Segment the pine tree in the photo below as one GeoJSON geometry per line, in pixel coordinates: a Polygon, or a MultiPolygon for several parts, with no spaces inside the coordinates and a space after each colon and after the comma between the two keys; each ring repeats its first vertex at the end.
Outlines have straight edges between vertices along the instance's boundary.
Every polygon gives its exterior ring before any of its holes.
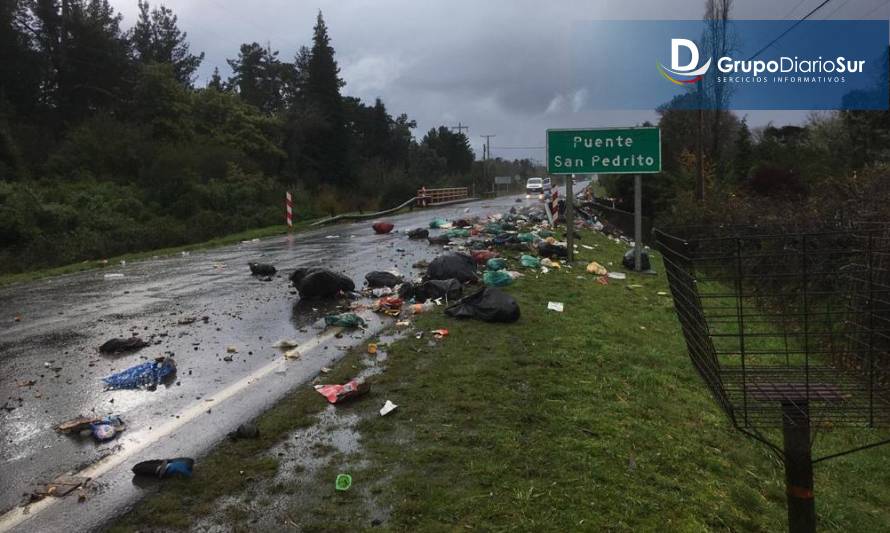
{"type": "Polygon", "coordinates": [[[753,151],[751,134],[745,117],[741,122],[737,135],[735,143],[735,155],[733,165],[733,176],[737,183],[740,183],[747,179],[751,166],[753,151]]]}
{"type": "Polygon", "coordinates": [[[148,0],[138,0],[139,14],[137,23],[132,31],[131,40],[137,58],[142,64],[157,63],[167,63],[172,65],[176,79],[181,83],[191,87],[197,70],[204,58],[203,52],[198,55],[190,54],[190,47],[187,41],[187,33],[181,31],[178,27],[178,18],[170,9],[162,5],[158,8],[151,10],[148,0]]]}
{"type": "Polygon", "coordinates": [[[215,67],[212,75],[207,85],[207,89],[213,89],[222,93],[225,89],[224,83],[220,75],[218,67],[215,67]]]}
{"type": "Polygon", "coordinates": [[[228,86],[235,89],[244,101],[271,115],[281,110],[284,105],[284,75],[286,68],[278,59],[278,51],[272,51],[269,47],[263,48],[256,42],[249,44],[242,44],[238,58],[227,60],[233,72],[233,76],[229,79],[228,86]]]}
{"type": "Polygon", "coordinates": [[[311,146],[306,147],[317,166],[316,170],[322,180],[333,184],[344,184],[350,179],[349,170],[350,152],[348,132],[345,123],[345,116],[340,88],[345,84],[339,77],[339,68],[334,57],[334,52],[321,11],[319,11],[314,29],[313,43],[307,66],[306,84],[305,89],[307,106],[318,112],[325,122],[325,131],[314,137],[311,146]]]}

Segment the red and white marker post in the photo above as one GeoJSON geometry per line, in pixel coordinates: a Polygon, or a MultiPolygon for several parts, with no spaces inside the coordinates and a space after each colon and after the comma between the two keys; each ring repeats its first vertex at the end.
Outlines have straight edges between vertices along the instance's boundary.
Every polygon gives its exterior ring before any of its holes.
{"type": "Polygon", "coordinates": [[[292,194],[288,191],[286,194],[286,221],[289,231],[291,231],[293,226],[293,205],[292,194]]]}

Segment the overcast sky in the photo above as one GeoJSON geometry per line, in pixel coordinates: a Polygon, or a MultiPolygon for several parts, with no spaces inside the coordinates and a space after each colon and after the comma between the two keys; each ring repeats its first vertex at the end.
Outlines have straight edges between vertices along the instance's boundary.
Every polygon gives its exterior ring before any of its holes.
{"type": "MultiPolygon", "coordinates": [[[[566,70],[570,30],[578,21],[612,19],[701,19],[703,0],[253,0],[167,0],[162,3],[173,9],[195,52],[206,52],[198,84],[203,84],[217,65],[225,78],[230,73],[225,59],[236,57],[240,43],[256,41],[280,51],[280,58],[290,61],[300,45],[310,45],[316,12],[322,9],[346,86],[344,92],[368,102],[379,96],[392,114],[406,113],[418,122],[417,137],[437,125],[469,124],[469,136],[477,156],[481,156],[482,134],[496,134],[491,141],[493,156],[545,158],[543,149],[509,149],[505,147],[543,147],[546,128],[631,125],[656,118],[652,111],[602,111],[586,100],[584,93],[570,90],[566,70]]],[[[823,0],[736,0],[732,15],[736,19],[793,19],[802,17],[823,0]]],[[[890,3],[886,0],[832,0],[812,18],[850,19],[865,18],[880,19],[890,17],[890,3]]],[[[803,111],[743,111],[751,125],[798,123],[807,115],[803,111]]],[[[133,24],[137,10],[136,0],[110,0],[124,16],[126,28],[133,24]]]]}

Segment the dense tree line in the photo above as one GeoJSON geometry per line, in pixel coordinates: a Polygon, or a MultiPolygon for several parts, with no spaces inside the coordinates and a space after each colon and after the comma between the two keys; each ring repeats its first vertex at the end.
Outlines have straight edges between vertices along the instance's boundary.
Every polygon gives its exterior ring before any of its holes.
{"type": "Polygon", "coordinates": [[[295,191],[297,217],[312,217],[340,211],[388,206],[409,198],[420,185],[468,184],[481,172],[465,135],[443,127],[431,130],[418,141],[412,133],[417,124],[405,114],[391,114],[380,99],[370,104],[344,94],[335,53],[322,13],[316,18],[312,42],[296,51],[291,60],[257,43],[245,43],[228,62],[232,74],[225,80],[217,69],[204,87],[195,86],[204,55],[193,51],[172,10],[140,0],[137,20],[132,28],[122,28],[122,17],[104,0],[6,0],[0,4],[0,271],[13,271],[202,240],[229,232],[281,223],[283,190],[295,191]]]}

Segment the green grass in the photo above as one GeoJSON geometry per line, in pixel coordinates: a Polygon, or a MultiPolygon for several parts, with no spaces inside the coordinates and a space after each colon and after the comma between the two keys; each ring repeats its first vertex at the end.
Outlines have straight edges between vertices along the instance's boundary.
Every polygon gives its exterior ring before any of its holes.
{"type": "MultiPolygon", "coordinates": [[[[386,371],[372,378],[372,394],[347,409],[360,415],[361,452],[352,457],[335,457],[308,484],[318,498],[293,497],[284,516],[298,517],[306,531],[365,529],[384,510],[383,528],[398,531],[506,530],[537,531],[775,531],[786,529],[783,467],[764,447],[735,431],[711,398],[690,364],[670,299],[656,293],[668,290],[659,257],[653,259],[658,276],[636,276],[601,287],[580,266],[536,276],[530,273],[507,289],[521,303],[522,320],[510,325],[453,320],[437,312],[417,317],[417,329],[449,328],[450,336],[431,345],[428,332],[421,340],[410,336],[389,346],[386,371]],[[339,471],[350,471],[354,485],[348,493],[334,493],[332,477],[339,471]],[[401,407],[384,419],[375,413],[387,398],[401,407]],[[563,301],[565,313],[546,311],[547,301],[563,301]]],[[[816,465],[816,504],[822,531],[890,531],[890,458],[879,448],[816,465]]],[[[283,418],[281,405],[259,420],[278,429],[233,456],[230,442],[200,462],[194,480],[167,486],[114,528],[127,531],[163,515],[171,528],[210,511],[212,498],[244,491],[246,487],[212,480],[261,456],[260,450],[285,434],[287,426],[312,423],[308,405],[293,415],[296,404],[290,398],[283,403],[293,420],[283,418]]],[[[822,430],[816,454],[879,438],[872,431],[822,430]]],[[[597,245],[595,250],[581,249],[582,263],[591,260],[619,265],[623,247],[585,232],[582,243],[597,245]]],[[[340,377],[351,376],[363,356],[356,352],[344,359],[340,377]]],[[[319,397],[307,403],[322,408],[323,400],[319,397]]],[[[294,395],[315,393],[306,388],[294,395]]]]}
{"type": "MultiPolygon", "coordinates": [[[[204,242],[141,252],[136,252],[108,258],[106,263],[101,259],[86,261],[67,265],[36,270],[22,273],[8,274],[0,274],[0,287],[17,283],[22,283],[50,277],[80,272],[99,268],[116,266],[123,260],[130,262],[179,254],[183,251],[190,251],[208,249],[223,246],[257,238],[263,238],[287,233],[287,227],[283,225],[278,225],[249,230],[212,239],[204,242]]],[[[294,224],[294,231],[300,231],[308,229],[312,221],[302,221],[294,224]]]]}

